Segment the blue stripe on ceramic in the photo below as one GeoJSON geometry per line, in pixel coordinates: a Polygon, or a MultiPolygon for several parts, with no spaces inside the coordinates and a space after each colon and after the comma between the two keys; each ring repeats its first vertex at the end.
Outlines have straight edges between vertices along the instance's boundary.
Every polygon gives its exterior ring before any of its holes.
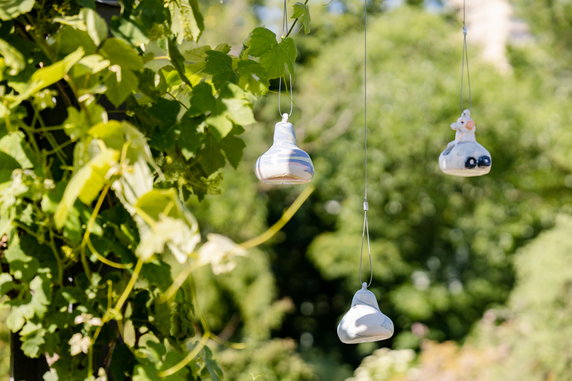
{"type": "Polygon", "coordinates": [[[283,121],[275,125],[274,141],[269,150],[259,157],[256,163],[255,170],[256,176],[263,182],[269,183],[292,184],[297,184],[311,181],[314,171],[312,160],[308,154],[296,146],[296,140],[292,123],[287,123],[287,114],[283,116],[283,121]]]}

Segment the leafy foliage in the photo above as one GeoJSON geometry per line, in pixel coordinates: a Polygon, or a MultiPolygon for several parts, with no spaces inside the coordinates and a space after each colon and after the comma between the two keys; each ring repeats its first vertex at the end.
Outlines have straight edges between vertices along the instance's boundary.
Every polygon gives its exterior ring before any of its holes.
{"type": "Polygon", "coordinates": [[[225,163],[238,168],[245,144],[240,135],[254,122],[253,101],[268,92],[270,81],[292,71],[297,50],[292,39],[286,36],[279,41],[269,29],[255,28],[239,55],[230,55],[230,45],[207,46],[198,43],[206,25],[197,0],[155,0],[123,1],[109,22],[100,15],[100,5],[88,0],[47,2],[28,0],[3,2],[0,6],[0,128],[0,229],[2,239],[0,288],[10,309],[5,324],[21,338],[24,355],[34,358],[47,356],[50,368],[44,379],[137,380],[221,379],[222,373],[206,343],[215,336],[195,305],[197,297],[187,277],[196,268],[209,264],[217,274],[233,270],[232,258],[245,252],[226,238],[212,234],[203,246],[198,225],[186,202],[218,192],[225,163]]]}

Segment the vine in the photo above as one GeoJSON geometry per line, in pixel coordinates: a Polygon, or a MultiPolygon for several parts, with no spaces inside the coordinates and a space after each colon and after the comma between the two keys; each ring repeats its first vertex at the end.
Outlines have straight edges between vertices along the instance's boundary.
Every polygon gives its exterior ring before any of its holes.
{"type": "Polygon", "coordinates": [[[292,72],[297,53],[290,33],[299,18],[305,30],[309,22],[308,2],[294,4],[295,21],[289,33],[279,40],[268,28],[254,28],[238,56],[231,55],[226,43],[213,48],[199,43],[204,24],[197,0],[159,0],[123,1],[109,24],[98,14],[99,6],[93,0],[25,1],[0,3],[0,166],[0,235],[6,247],[0,251],[2,303],[11,306],[6,325],[21,338],[21,349],[27,357],[46,359],[50,368],[43,379],[114,379],[153,380],[220,379],[222,373],[214,359],[207,343],[220,341],[200,314],[188,280],[193,270],[217,260],[207,255],[206,245],[227,252],[227,257],[264,242],[282,227],[313,190],[306,190],[271,231],[242,245],[220,246],[216,239],[203,243],[196,220],[186,204],[191,196],[201,199],[206,195],[218,193],[222,169],[227,163],[237,168],[245,145],[240,136],[245,127],[255,122],[251,102],[268,92],[271,80],[292,72]]]}

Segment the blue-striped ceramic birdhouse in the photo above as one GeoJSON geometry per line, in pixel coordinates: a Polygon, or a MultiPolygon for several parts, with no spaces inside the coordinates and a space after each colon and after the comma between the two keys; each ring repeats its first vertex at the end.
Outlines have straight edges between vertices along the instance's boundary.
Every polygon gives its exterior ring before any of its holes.
{"type": "Polygon", "coordinates": [[[469,109],[463,111],[461,116],[456,123],[451,123],[451,128],[456,131],[455,140],[449,143],[446,148],[441,154],[439,158],[439,166],[442,171],[447,174],[457,176],[467,177],[484,175],[489,173],[492,165],[492,161],[490,153],[481,145],[476,140],[475,134],[476,128],[475,122],[471,118],[469,109]]]}
{"type": "Polygon", "coordinates": [[[310,156],[296,145],[296,140],[293,123],[288,122],[288,114],[283,114],[283,119],[275,125],[274,138],[273,144],[270,149],[258,158],[255,168],[256,175],[260,181],[265,183],[284,184],[297,184],[306,183],[312,180],[314,172],[314,168],[310,156]]]}
{"type": "Polygon", "coordinates": [[[371,291],[367,290],[367,284],[363,283],[361,289],[356,292],[352,300],[351,308],[344,316],[340,322],[337,329],[338,336],[341,341],[346,344],[353,344],[383,340],[390,338],[394,332],[394,326],[392,320],[387,316],[381,312],[375,296],[371,291]]]}

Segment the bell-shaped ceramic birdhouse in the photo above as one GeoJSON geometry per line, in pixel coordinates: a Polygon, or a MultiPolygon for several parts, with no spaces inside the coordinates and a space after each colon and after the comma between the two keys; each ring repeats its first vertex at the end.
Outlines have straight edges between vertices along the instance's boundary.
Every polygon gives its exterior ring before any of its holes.
{"type": "Polygon", "coordinates": [[[447,174],[457,176],[467,177],[484,175],[490,172],[492,163],[491,155],[484,147],[477,142],[475,136],[476,126],[470,115],[469,109],[463,111],[461,116],[456,123],[451,123],[451,128],[456,131],[455,140],[449,143],[446,148],[441,154],[439,158],[439,166],[442,171],[447,174]]]}
{"type": "Polygon", "coordinates": [[[367,290],[367,284],[363,283],[361,289],[356,292],[352,300],[351,308],[344,316],[340,322],[337,329],[338,336],[341,341],[346,344],[353,344],[378,341],[390,338],[394,332],[394,326],[392,320],[381,312],[375,296],[371,291],[367,290]]]}
{"type": "Polygon", "coordinates": [[[306,183],[312,180],[314,172],[314,168],[310,156],[296,145],[296,140],[293,123],[288,122],[288,114],[283,114],[283,119],[275,125],[274,138],[273,144],[270,149],[258,158],[255,168],[256,175],[260,181],[265,183],[284,184],[297,184],[306,183]]]}

